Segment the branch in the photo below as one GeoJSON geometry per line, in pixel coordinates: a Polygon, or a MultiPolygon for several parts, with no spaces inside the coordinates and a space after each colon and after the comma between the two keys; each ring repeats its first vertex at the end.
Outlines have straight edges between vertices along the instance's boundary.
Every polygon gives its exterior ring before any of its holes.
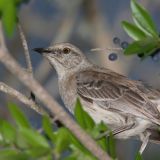
{"type": "Polygon", "coordinates": [[[47,112],[41,107],[36,104],[32,99],[28,99],[26,96],[14,89],[2,82],[0,82],[0,91],[4,92],[4,93],[8,94],[13,97],[17,99],[21,102],[25,104],[30,108],[31,108],[37,112],[42,115],[45,114],[47,114],[47,112]]]}
{"type": "MultiPolygon", "coordinates": [[[[54,117],[54,115],[72,132],[89,151],[99,159],[102,160],[110,160],[110,158],[107,153],[103,151],[91,137],[76,124],[76,123],[66,112],[48,93],[31,75],[31,74],[22,69],[21,67],[13,58],[9,53],[2,38],[1,37],[2,42],[0,44],[2,45],[0,48],[0,62],[5,65],[6,68],[15,75],[16,75],[19,80],[26,86],[31,90],[33,90],[35,94],[44,104],[51,112],[53,115],[54,117]]],[[[1,30],[0,28],[0,32],[2,32],[1,30]]]]}
{"type": "Polygon", "coordinates": [[[24,52],[27,66],[28,72],[32,75],[33,75],[32,66],[30,56],[27,42],[24,34],[22,28],[20,24],[18,24],[18,29],[20,34],[21,42],[22,40],[22,45],[24,49],[24,52]]]}

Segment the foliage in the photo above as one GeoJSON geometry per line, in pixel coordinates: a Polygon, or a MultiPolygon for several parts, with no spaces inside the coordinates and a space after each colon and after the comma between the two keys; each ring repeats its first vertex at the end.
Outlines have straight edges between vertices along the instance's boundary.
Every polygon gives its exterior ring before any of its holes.
{"type": "Polygon", "coordinates": [[[145,8],[136,2],[136,0],[131,0],[131,6],[132,16],[134,23],[134,24],[124,21],[122,23],[123,28],[126,32],[134,41],[125,49],[124,53],[125,55],[140,54],[142,55],[142,58],[144,58],[150,55],[153,55],[156,51],[160,49],[160,39],[159,34],[153,21],[151,17],[145,8]]]}
{"type": "Polygon", "coordinates": [[[10,36],[12,35],[17,22],[17,7],[18,9],[20,5],[25,2],[28,2],[28,0],[0,0],[0,17],[2,21],[3,26],[4,26],[6,33],[10,36]]]}
{"type": "MultiPolygon", "coordinates": [[[[44,160],[42,159],[49,160],[54,159],[75,160],[78,158],[80,160],[86,159],[89,160],[94,160],[96,159],[79,141],[67,128],[63,127],[57,129],[53,129],[53,126],[48,116],[43,116],[42,124],[42,128],[43,132],[41,133],[37,130],[33,128],[23,113],[15,104],[9,103],[9,109],[10,113],[14,121],[14,124],[4,120],[0,120],[0,148],[1,146],[0,155],[0,160],[3,159],[7,160],[14,159],[20,160],[25,159],[23,160],[37,159],[44,160]]],[[[94,138],[98,137],[101,132],[108,130],[107,126],[102,122],[98,124],[95,123],[88,113],[84,111],[79,100],[78,100],[76,105],[74,115],[75,113],[75,118],[78,124],[85,130],[94,138]]],[[[96,141],[101,147],[101,148],[108,152],[113,159],[117,158],[116,157],[115,150],[115,142],[111,133],[108,138],[104,137],[96,141]]]]}
{"type": "Polygon", "coordinates": [[[141,155],[138,151],[138,154],[136,156],[136,160],[143,160],[141,155]]]}

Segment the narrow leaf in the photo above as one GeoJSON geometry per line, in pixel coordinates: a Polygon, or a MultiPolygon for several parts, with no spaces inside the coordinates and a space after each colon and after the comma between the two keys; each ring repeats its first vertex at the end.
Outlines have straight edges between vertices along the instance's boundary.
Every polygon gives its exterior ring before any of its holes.
{"type": "Polygon", "coordinates": [[[131,0],[131,7],[133,18],[136,20],[136,24],[138,24],[137,26],[141,28],[146,34],[149,33],[151,33],[149,34],[155,37],[158,37],[158,33],[155,25],[151,17],[147,11],[147,10],[136,2],[136,0],[131,0]]]}
{"type": "Polygon", "coordinates": [[[143,160],[141,155],[138,151],[138,154],[136,156],[136,160],[143,160]]]}
{"type": "Polygon", "coordinates": [[[123,21],[122,24],[123,28],[127,33],[129,36],[135,40],[140,40],[146,38],[146,37],[145,33],[136,26],[135,25],[130,23],[126,21],[123,21]]]}
{"type": "Polygon", "coordinates": [[[40,147],[49,148],[49,145],[46,139],[40,134],[38,132],[31,129],[25,128],[20,128],[20,133],[24,138],[27,144],[33,147],[40,147]]]}
{"type": "Polygon", "coordinates": [[[2,135],[5,142],[6,143],[14,143],[15,141],[16,135],[16,131],[14,127],[9,123],[6,121],[1,121],[0,127],[0,131],[2,135]]]}
{"type": "Polygon", "coordinates": [[[19,152],[16,150],[11,148],[9,149],[4,149],[0,150],[0,160],[16,160],[14,159],[19,160],[28,160],[29,158],[27,154],[25,153],[19,152]]]}
{"type": "Polygon", "coordinates": [[[85,129],[86,129],[86,125],[84,117],[84,112],[82,108],[82,106],[79,99],[77,99],[76,106],[75,105],[74,115],[76,119],[76,120],[81,127],[85,129]]]}
{"type": "Polygon", "coordinates": [[[26,137],[24,137],[21,133],[21,131],[20,133],[18,129],[15,140],[16,142],[15,143],[18,148],[22,149],[26,149],[30,148],[30,144],[26,141],[26,137]]]}
{"type": "Polygon", "coordinates": [[[110,131],[110,136],[108,137],[109,139],[109,152],[110,156],[114,159],[116,159],[116,152],[115,147],[116,149],[115,142],[115,141],[113,137],[113,135],[110,131]]]}
{"type": "Polygon", "coordinates": [[[43,128],[46,134],[52,141],[54,144],[55,138],[55,137],[52,127],[52,125],[48,116],[44,115],[43,118],[43,122],[42,120],[43,126],[43,128]]]}
{"type": "Polygon", "coordinates": [[[135,41],[131,44],[125,49],[124,54],[127,55],[135,54],[144,53],[144,56],[152,54],[152,51],[156,50],[158,47],[158,41],[157,41],[154,39],[145,39],[143,40],[135,41]]]}
{"type": "Polygon", "coordinates": [[[77,102],[75,108],[74,114],[77,121],[81,127],[87,130],[88,130],[88,131],[93,129],[95,125],[95,123],[91,116],[85,111],[84,111],[79,99],[77,99],[77,102]]]}
{"type": "Polygon", "coordinates": [[[69,143],[71,142],[69,138],[69,133],[67,129],[63,127],[62,127],[58,129],[55,142],[55,152],[59,154],[61,154],[62,150],[63,152],[64,150],[69,148],[69,143]]]}
{"type": "Polygon", "coordinates": [[[39,158],[49,155],[51,153],[51,149],[53,148],[36,147],[32,147],[34,148],[28,148],[30,149],[26,152],[32,157],[34,158],[38,158],[41,159],[39,158]]]}
{"type": "Polygon", "coordinates": [[[14,3],[14,1],[10,1],[7,3],[5,3],[5,9],[3,9],[2,18],[2,22],[6,32],[9,36],[12,36],[13,32],[15,28],[17,19],[16,15],[17,13],[16,14],[17,10],[16,7],[14,3]]]}
{"type": "Polygon", "coordinates": [[[137,41],[135,41],[132,43],[125,49],[124,54],[127,55],[137,54],[143,52],[143,48],[141,47],[137,41]]]}
{"type": "MultiPolygon", "coordinates": [[[[92,132],[94,138],[95,136],[95,138],[99,137],[100,134],[107,131],[108,129],[108,127],[101,121],[98,125],[97,123],[92,132]]],[[[99,145],[100,145],[103,150],[107,151],[107,143],[105,135],[104,137],[100,139],[97,141],[99,145]]]]}
{"type": "Polygon", "coordinates": [[[88,149],[87,151],[86,149],[79,141],[70,131],[69,134],[70,132],[69,136],[71,140],[71,148],[75,148],[75,147],[79,149],[81,152],[85,152],[89,153],[88,149]]]}
{"type": "Polygon", "coordinates": [[[8,105],[10,112],[12,116],[16,122],[16,123],[19,127],[23,127],[30,128],[30,125],[27,119],[23,113],[15,104],[11,103],[8,104],[8,105]]]}

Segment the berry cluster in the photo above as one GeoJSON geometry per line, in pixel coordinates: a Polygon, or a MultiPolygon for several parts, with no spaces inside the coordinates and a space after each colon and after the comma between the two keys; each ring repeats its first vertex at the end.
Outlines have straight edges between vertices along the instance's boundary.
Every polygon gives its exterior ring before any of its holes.
{"type": "MultiPolygon", "coordinates": [[[[113,43],[119,47],[123,49],[126,49],[128,47],[129,43],[125,41],[121,42],[120,38],[116,37],[113,38],[113,43]]],[[[113,61],[117,60],[118,56],[117,57],[117,53],[110,53],[108,57],[109,60],[113,61]]]]}
{"type": "MultiPolygon", "coordinates": [[[[127,48],[129,44],[128,42],[124,41],[121,42],[120,38],[116,37],[113,38],[113,43],[117,46],[123,49],[123,50],[127,48]]],[[[158,49],[155,51],[150,55],[153,61],[157,61],[160,60],[160,49],[158,49]]],[[[118,54],[114,52],[113,52],[109,54],[108,57],[109,60],[114,61],[118,59],[118,54]]],[[[139,53],[136,55],[140,58],[144,58],[145,54],[144,56],[144,53],[139,53]]]]}

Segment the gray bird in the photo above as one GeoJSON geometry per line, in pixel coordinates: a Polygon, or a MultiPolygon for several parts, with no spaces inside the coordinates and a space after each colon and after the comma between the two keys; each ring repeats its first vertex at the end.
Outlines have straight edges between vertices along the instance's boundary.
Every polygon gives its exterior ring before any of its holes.
{"type": "Polygon", "coordinates": [[[157,131],[157,129],[160,124],[160,104],[159,100],[160,96],[160,92],[145,85],[141,82],[132,80],[109,69],[100,67],[93,64],[86,58],[82,51],[73,45],[69,43],[59,43],[54,45],[47,48],[39,48],[33,49],[40,53],[49,60],[50,64],[56,69],[58,76],[59,91],[62,99],[65,105],[69,111],[73,113],[75,103],[78,97],[84,107],[84,110],[88,112],[93,118],[97,122],[103,121],[109,126],[116,138],[123,139],[129,138],[135,136],[140,136],[142,143],[140,150],[140,154],[143,152],[148,142],[152,130],[157,131]]]}

